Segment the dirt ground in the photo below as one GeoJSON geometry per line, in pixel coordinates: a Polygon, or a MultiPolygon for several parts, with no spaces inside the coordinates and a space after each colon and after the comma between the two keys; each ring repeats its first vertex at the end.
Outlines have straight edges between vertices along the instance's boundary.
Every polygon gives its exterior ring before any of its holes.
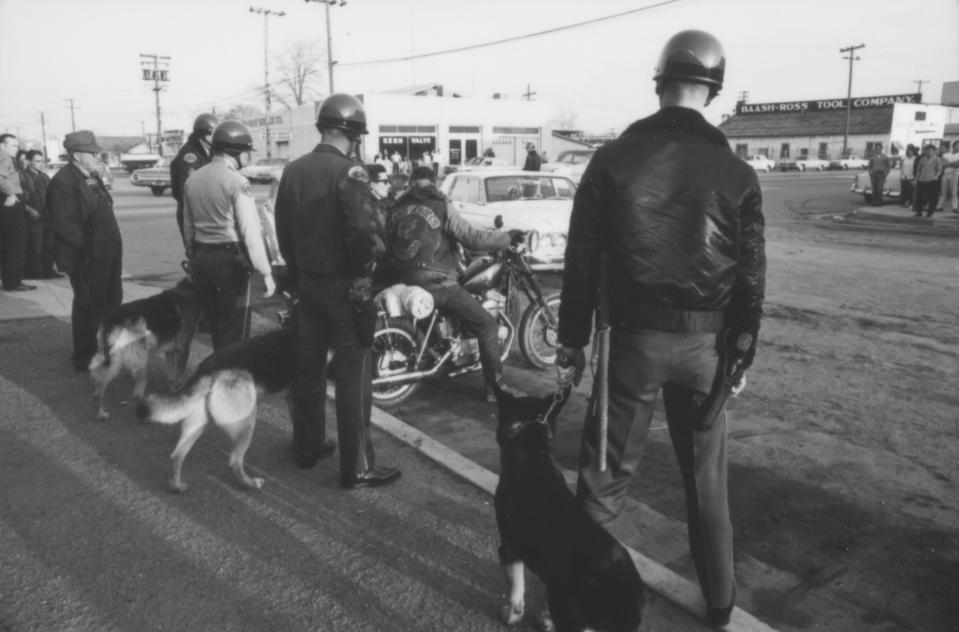
{"type": "Polygon", "coordinates": [[[959,239],[954,232],[939,230],[895,230],[813,220],[804,229],[770,228],[767,302],[757,361],[749,375],[748,394],[731,404],[730,482],[738,548],[803,579],[783,598],[779,590],[764,604],[760,590],[754,596],[753,612],[781,629],[853,629],[831,625],[809,613],[809,603],[793,608],[821,586],[869,613],[854,629],[884,630],[959,630],[959,508],[957,447],[959,412],[959,239]]]}

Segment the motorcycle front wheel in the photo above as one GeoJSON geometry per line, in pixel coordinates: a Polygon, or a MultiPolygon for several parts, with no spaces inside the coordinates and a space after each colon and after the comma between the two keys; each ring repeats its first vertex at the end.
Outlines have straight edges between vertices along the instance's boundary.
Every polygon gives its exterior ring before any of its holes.
{"type": "Polygon", "coordinates": [[[373,383],[372,392],[373,402],[376,406],[389,409],[398,406],[410,398],[421,387],[421,382],[412,382],[397,384],[376,384],[376,378],[401,375],[412,371],[418,348],[412,325],[405,320],[396,318],[388,320],[385,327],[378,326],[374,334],[372,347],[373,359],[373,383]]]}
{"type": "MultiPolygon", "coordinates": [[[[550,326],[549,321],[543,309],[535,303],[530,303],[523,315],[519,331],[519,339],[520,349],[525,359],[534,366],[541,369],[549,368],[554,364],[557,350],[559,346],[557,329],[550,326]]],[[[558,323],[560,301],[560,293],[555,293],[543,297],[546,307],[554,317],[554,321],[558,323]]]]}

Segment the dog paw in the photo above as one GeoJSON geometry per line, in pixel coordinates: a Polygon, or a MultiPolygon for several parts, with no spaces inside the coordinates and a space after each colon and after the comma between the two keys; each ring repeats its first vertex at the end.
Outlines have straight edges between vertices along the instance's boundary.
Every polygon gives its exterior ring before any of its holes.
{"type": "Polygon", "coordinates": [[[556,632],[556,627],[552,619],[548,610],[543,610],[536,619],[536,627],[543,632],[556,632]]]}
{"type": "Polygon", "coordinates": [[[109,420],[110,417],[109,413],[102,409],[97,412],[96,419],[99,421],[105,421],[109,420]]]}
{"type": "Polygon", "coordinates": [[[524,604],[509,604],[503,607],[502,612],[502,617],[507,625],[516,625],[521,621],[524,615],[524,604]]]}
{"type": "Polygon", "coordinates": [[[186,492],[188,488],[188,485],[182,482],[171,479],[170,484],[171,491],[178,494],[182,494],[186,492]]]}
{"type": "Polygon", "coordinates": [[[258,490],[262,489],[262,488],[265,483],[265,479],[258,477],[254,477],[250,479],[250,483],[249,488],[258,490]]]}

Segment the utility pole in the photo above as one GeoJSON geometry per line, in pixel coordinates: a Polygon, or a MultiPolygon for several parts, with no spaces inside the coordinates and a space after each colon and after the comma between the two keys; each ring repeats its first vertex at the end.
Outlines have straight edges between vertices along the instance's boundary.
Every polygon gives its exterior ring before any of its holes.
{"type": "Polygon", "coordinates": [[[265,94],[266,148],[266,159],[271,158],[271,147],[272,143],[271,136],[270,118],[271,104],[271,92],[268,75],[268,18],[272,15],[278,17],[284,16],[286,12],[280,11],[276,11],[260,8],[249,7],[251,13],[263,14],[264,18],[264,72],[265,94]]]}
{"type": "Polygon", "coordinates": [[[75,112],[75,100],[72,98],[64,100],[69,102],[69,108],[71,113],[71,117],[72,131],[74,132],[76,131],[75,112]]]}
{"type": "Polygon", "coordinates": [[[851,102],[851,91],[853,71],[853,61],[861,59],[854,54],[856,50],[864,48],[865,44],[861,44],[840,49],[839,53],[848,53],[848,57],[844,57],[844,59],[849,59],[849,72],[845,126],[842,155],[843,158],[847,157],[849,128],[850,126],[851,102]]]}
{"type": "Polygon", "coordinates": [[[331,6],[344,6],[347,4],[346,0],[305,0],[305,2],[318,2],[325,5],[325,13],[327,44],[327,63],[328,69],[329,91],[330,95],[334,93],[334,76],[333,67],[337,62],[333,60],[330,9],[331,6]]]}
{"type": "Polygon", "coordinates": [[[156,119],[157,125],[156,136],[157,152],[162,158],[163,152],[162,139],[161,111],[159,95],[162,88],[161,82],[165,83],[169,81],[169,56],[160,56],[156,54],[140,54],[141,60],[142,79],[145,81],[152,81],[153,85],[152,89],[155,94],[156,119]]]}
{"type": "Polygon", "coordinates": [[[749,96],[749,92],[744,90],[739,92],[737,100],[742,103],[746,103],[749,96]]]}
{"type": "Polygon", "coordinates": [[[41,121],[42,141],[42,147],[43,155],[46,162],[47,159],[46,137],[45,130],[45,117],[44,112],[41,111],[40,114],[41,121]]]}
{"type": "Polygon", "coordinates": [[[922,85],[923,83],[927,83],[930,81],[928,80],[914,80],[913,82],[917,84],[917,91],[920,95],[920,99],[921,101],[922,85]]]}
{"type": "Polygon", "coordinates": [[[531,90],[530,84],[527,84],[527,88],[525,94],[524,92],[524,96],[527,101],[531,100],[531,97],[537,94],[537,92],[531,90]]]}

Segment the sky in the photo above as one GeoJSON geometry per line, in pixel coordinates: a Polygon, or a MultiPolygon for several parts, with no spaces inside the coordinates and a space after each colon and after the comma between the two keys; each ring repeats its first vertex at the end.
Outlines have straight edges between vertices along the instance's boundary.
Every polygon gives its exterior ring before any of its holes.
{"type": "MultiPolygon", "coordinates": [[[[959,81],[959,0],[349,0],[330,8],[336,91],[363,93],[434,82],[463,96],[521,98],[528,88],[560,118],[591,134],[617,130],[658,109],[651,78],[662,46],[673,33],[690,27],[710,31],[723,42],[728,62],[723,92],[706,111],[707,119],[718,124],[745,91],[751,103],[845,98],[849,84],[849,62],[839,49],[862,44],[853,67],[853,97],[911,93],[922,90],[924,103],[940,103],[943,82],[959,81]],[[465,51],[383,63],[366,62],[422,55],[553,30],[549,33],[465,51]],[[583,22],[591,22],[576,28],[559,28],[583,22]]],[[[141,53],[169,56],[170,81],[160,95],[163,129],[189,129],[196,114],[244,103],[261,106],[264,77],[264,25],[267,21],[270,64],[299,42],[326,53],[325,5],[303,0],[0,0],[0,129],[39,141],[43,111],[48,138],[71,131],[70,99],[74,99],[76,126],[103,135],[138,135],[156,130],[154,93],[141,77],[141,53]],[[285,14],[267,17],[250,11],[251,6],[285,14]]],[[[325,63],[316,87],[326,94],[325,63]]]]}

